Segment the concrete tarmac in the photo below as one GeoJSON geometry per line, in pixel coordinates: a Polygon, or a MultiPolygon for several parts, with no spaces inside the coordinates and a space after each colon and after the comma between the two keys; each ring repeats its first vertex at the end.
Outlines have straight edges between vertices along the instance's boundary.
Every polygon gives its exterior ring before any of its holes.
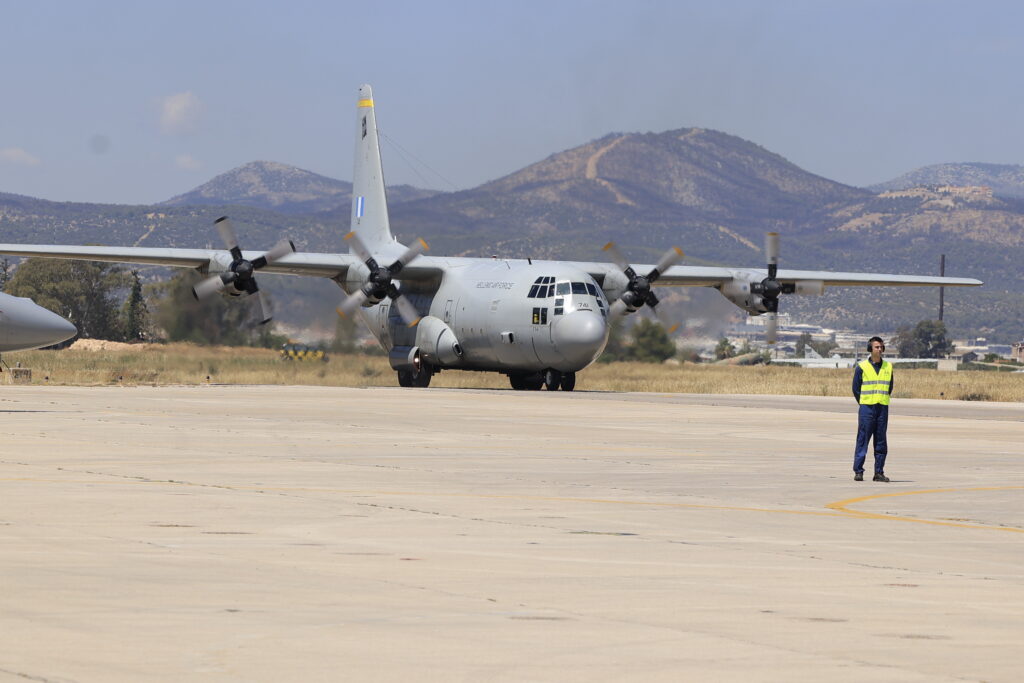
{"type": "Polygon", "coordinates": [[[419,389],[238,386],[103,388],[1,386],[0,391],[0,681],[218,680],[391,681],[869,681],[1020,680],[1024,619],[1024,405],[895,400],[890,421],[889,484],[853,481],[851,468],[856,406],[852,399],[419,389]]]}

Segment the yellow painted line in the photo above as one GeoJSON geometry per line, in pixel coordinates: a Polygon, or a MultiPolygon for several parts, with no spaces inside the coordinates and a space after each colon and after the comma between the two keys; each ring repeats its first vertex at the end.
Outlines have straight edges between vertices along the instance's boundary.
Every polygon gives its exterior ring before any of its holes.
{"type": "Polygon", "coordinates": [[[870,495],[847,499],[827,504],[826,508],[840,512],[851,517],[888,520],[964,528],[1011,531],[1009,532],[1024,533],[1024,529],[1017,527],[972,524],[948,521],[926,519],[868,512],[850,509],[849,506],[865,501],[886,498],[915,495],[957,492],[1020,490],[1024,489],[1022,486],[1002,486],[998,487],[954,488],[911,491],[870,495]]]}
{"type": "Polygon", "coordinates": [[[361,108],[364,107],[373,107],[373,99],[359,99],[357,106],[361,108]]]}
{"type": "Polygon", "coordinates": [[[830,503],[825,506],[829,511],[697,504],[612,499],[521,495],[515,494],[471,494],[407,491],[343,489],[317,487],[287,487],[234,485],[166,480],[141,480],[135,479],[103,480],[69,480],[34,478],[0,478],[0,482],[11,481],[65,484],[70,483],[93,484],[140,484],[169,485],[242,491],[327,493],[351,495],[424,497],[571,503],[581,503],[622,506],[774,513],[779,514],[868,519],[908,522],[951,527],[1006,531],[1022,533],[1024,529],[1015,527],[963,523],[907,517],[853,510],[846,507],[858,502],[890,497],[952,492],[1019,490],[1024,488],[1019,486],[939,489],[902,492],[864,496],[830,503]]]}

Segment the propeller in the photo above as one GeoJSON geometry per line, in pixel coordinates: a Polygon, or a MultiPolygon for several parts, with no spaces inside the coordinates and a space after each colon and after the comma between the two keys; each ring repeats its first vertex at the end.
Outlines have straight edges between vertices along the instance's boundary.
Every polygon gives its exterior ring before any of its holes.
{"type": "Polygon", "coordinates": [[[657,264],[646,276],[638,275],[614,242],[610,242],[602,248],[608,252],[612,260],[624,273],[629,280],[625,293],[611,305],[611,314],[622,315],[628,312],[632,312],[646,305],[653,311],[670,335],[678,328],[678,324],[666,319],[662,310],[658,308],[659,300],[651,289],[651,285],[670,267],[680,261],[685,254],[679,247],[671,247],[661,258],[657,264]]]}
{"type": "Polygon", "coordinates": [[[370,273],[366,283],[352,295],[346,298],[337,309],[338,314],[348,317],[367,302],[377,303],[387,296],[393,301],[403,319],[410,328],[417,325],[421,317],[415,307],[393,282],[402,269],[429,248],[425,240],[419,239],[403,253],[389,266],[381,266],[369,251],[359,236],[354,231],[347,234],[344,239],[350,243],[352,250],[365,264],[370,273]]]}
{"type": "Polygon", "coordinates": [[[777,338],[779,296],[784,293],[792,293],[796,288],[791,284],[783,284],[776,279],[777,275],[780,245],[780,238],[778,233],[769,231],[766,235],[765,244],[765,254],[767,262],[767,277],[760,282],[751,284],[751,292],[760,295],[767,316],[766,323],[766,343],[775,345],[777,338]]]}
{"type": "Polygon", "coordinates": [[[243,257],[233,225],[228,217],[224,216],[217,219],[214,224],[225,246],[232,256],[232,261],[227,271],[210,277],[197,284],[193,289],[194,296],[201,300],[231,288],[237,293],[256,294],[261,324],[267,323],[271,320],[269,301],[263,291],[259,289],[254,276],[255,271],[273,263],[286,255],[295,251],[294,244],[289,240],[283,240],[266,252],[250,261],[243,257]]]}

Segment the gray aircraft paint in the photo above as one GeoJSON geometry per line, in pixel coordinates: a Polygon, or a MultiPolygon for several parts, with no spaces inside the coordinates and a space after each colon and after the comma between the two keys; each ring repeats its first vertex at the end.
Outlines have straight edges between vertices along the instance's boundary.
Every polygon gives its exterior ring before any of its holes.
{"type": "Polygon", "coordinates": [[[70,338],[78,333],[74,325],[60,316],[36,304],[28,298],[22,298],[0,293],[0,353],[34,349],[57,344],[70,338]]]}

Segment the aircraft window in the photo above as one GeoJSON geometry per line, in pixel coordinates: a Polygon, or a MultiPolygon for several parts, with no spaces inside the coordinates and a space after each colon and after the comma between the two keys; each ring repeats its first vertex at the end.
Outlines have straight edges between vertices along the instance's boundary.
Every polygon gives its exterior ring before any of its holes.
{"type": "Polygon", "coordinates": [[[564,305],[564,299],[558,297],[555,301],[555,306],[559,307],[564,305]]]}
{"type": "Polygon", "coordinates": [[[572,282],[572,294],[587,294],[587,290],[585,284],[581,282],[572,282]]]}
{"type": "Polygon", "coordinates": [[[533,298],[537,297],[538,289],[538,285],[535,284],[531,286],[531,287],[528,294],[528,298],[533,298]]]}
{"type": "Polygon", "coordinates": [[[594,285],[590,283],[586,283],[587,292],[592,296],[597,297],[598,295],[596,289],[594,285]]]}
{"type": "Polygon", "coordinates": [[[548,315],[548,309],[545,307],[541,309],[541,324],[547,324],[548,320],[547,321],[548,315]]]}
{"type": "Polygon", "coordinates": [[[550,276],[545,278],[545,283],[550,284],[554,283],[555,278],[553,277],[555,276],[550,276]]]}
{"type": "Polygon", "coordinates": [[[562,315],[563,313],[563,308],[557,307],[553,309],[553,315],[562,315]]]}
{"type": "Polygon", "coordinates": [[[557,285],[557,295],[564,295],[571,293],[570,283],[566,282],[559,282],[557,285]]]}
{"type": "Polygon", "coordinates": [[[555,293],[555,287],[552,283],[547,286],[547,292],[546,297],[550,297],[554,295],[555,293]]]}
{"type": "Polygon", "coordinates": [[[540,313],[541,309],[537,307],[532,308],[532,324],[536,325],[540,323],[540,313]]]}
{"type": "Polygon", "coordinates": [[[541,284],[544,279],[543,277],[538,277],[535,281],[534,285],[535,284],[541,284]]]}

